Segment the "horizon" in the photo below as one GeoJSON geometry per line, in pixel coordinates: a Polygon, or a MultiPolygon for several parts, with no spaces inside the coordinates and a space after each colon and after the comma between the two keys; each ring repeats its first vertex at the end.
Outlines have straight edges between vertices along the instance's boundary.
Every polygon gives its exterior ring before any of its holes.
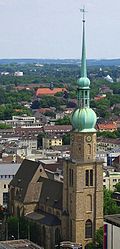
{"type": "MultiPolygon", "coordinates": [[[[36,57],[37,58],[33,57],[13,57],[9,58],[5,57],[7,58],[0,58],[0,60],[80,60],[81,62],[81,58],[44,58],[40,57],[42,58],[36,57]]],[[[98,61],[101,60],[120,60],[120,57],[116,58],[87,58],[87,61],[92,60],[98,61]]]]}

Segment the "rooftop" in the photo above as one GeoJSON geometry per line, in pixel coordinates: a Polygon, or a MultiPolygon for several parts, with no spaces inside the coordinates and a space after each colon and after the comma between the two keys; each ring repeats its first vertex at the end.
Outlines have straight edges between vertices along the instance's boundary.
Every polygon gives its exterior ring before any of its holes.
{"type": "Polygon", "coordinates": [[[23,249],[41,249],[43,248],[39,246],[28,240],[11,240],[9,241],[1,241],[0,244],[0,249],[20,249],[18,248],[23,249]]]}
{"type": "Polygon", "coordinates": [[[103,129],[106,130],[117,129],[117,127],[116,123],[101,123],[103,124],[99,124],[97,125],[99,130],[103,129]]]}
{"type": "Polygon", "coordinates": [[[56,88],[52,89],[48,88],[39,88],[38,90],[37,88],[36,96],[43,95],[54,95],[59,92],[63,92],[67,90],[64,88],[56,88]]]}
{"type": "Polygon", "coordinates": [[[1,163],[0,166],[0,175],[15,175],[18,170],[20,166],[20,164],[14,163],[5,164],[7,163],[1,163]]]}
{"type": "Polygon", "coordinates": [[[33,212],[26,215],[27,219],[34,220],[32,221],[37,221],[39,223],[44,224],[50,226],[56,226],[61,224],[61,222],[59,218],[56,218],[58,217],[52,214],[47,213],[41,210],[38,212],[33,212]]]}
{"type": "Polygon", "coordinates": [[[116,226],[120,227],[120,214],[116,214],[112,215],[106,215],[104,218],[105,222],[109,223],[116,226]]]}

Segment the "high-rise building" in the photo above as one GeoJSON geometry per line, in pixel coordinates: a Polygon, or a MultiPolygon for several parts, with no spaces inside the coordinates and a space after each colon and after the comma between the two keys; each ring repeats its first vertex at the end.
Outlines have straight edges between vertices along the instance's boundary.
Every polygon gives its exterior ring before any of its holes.
{"type": "Polygon", "coordinates": [[[62,230],[63,238],[65,240],[69,240],[76,243],[81,243],[84,249],[86,249],[89,242],[94,241],[95,235],[96,230],[103,226],[103,178],[102,161],[97,161],[96,156],[96,131],[95,127],[97,118],[95,112],[90,107],[90,81],[87,76],[86,56],[85,35],[85,19],[83,14],[83,30],[82,51],[81,72],[81,76],[77,82],[77,107],[72,114],[71,121],[73,129],[71,133],[71,159],[66,161],[64,165],[64,176],[63,199],[63,206],[64,214],[62,230]]]}

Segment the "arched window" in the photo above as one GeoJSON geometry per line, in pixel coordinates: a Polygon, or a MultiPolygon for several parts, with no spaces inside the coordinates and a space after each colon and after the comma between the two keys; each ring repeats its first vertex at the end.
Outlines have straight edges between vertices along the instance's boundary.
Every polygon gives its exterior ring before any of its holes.
{"type": "Polygon", "coordinates": [[[87,151],[90,156],[91,153],[91,144],[88,144],[87,147],[87,151]]]}
{"type": "Polygon", "coordinates": [[[85,238],[92,238],[92,221],[89,219],[88,219],[85,224],[85,238]]]}
{"type": "Polygon", "coordinates": [[[88,186],[93,186],[93,169],[89,170],[86,170],[85,173],[85,185],[88,186]]]}
{"type": "Polygon", "coordinates": [[[93,170],[90,170],[90,186],[93,186],[93,170]]]}
{"type": "Polygon", "coordinates": [[[86,202],[86,211],[91,212],[92,210],[92,196],[91,195],[87,195],[86,202]]]}
{"type": "Polygon", "coordinates": [[[89,186],[89,170],[86,170],[85,175],[85,180],[86,186],[89,186]]]}

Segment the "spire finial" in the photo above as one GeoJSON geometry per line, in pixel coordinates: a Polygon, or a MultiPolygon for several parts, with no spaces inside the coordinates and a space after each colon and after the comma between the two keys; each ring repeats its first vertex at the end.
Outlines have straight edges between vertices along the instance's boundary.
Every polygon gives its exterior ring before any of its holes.
{"type": "Polygon", "coordinates": [[[86,54],[85,39],[85,14],[87,11],[86,12],[85,7],[84,5],[82,9],[80,9],[80,13],[81,11],[83,14],[83,34],[82,49],[82,53],[81,68],[81,77],[87,77],[87,73],[86,58],[86,54]]]}
{"type": "Polygon", "coordinates": [[[80,9],[80,12],[84,13],[83,14],[83,22],[85,22],[85,14],[87,11],[86,12],[85,7],[84,5],[82,9],[80,9]]]}

